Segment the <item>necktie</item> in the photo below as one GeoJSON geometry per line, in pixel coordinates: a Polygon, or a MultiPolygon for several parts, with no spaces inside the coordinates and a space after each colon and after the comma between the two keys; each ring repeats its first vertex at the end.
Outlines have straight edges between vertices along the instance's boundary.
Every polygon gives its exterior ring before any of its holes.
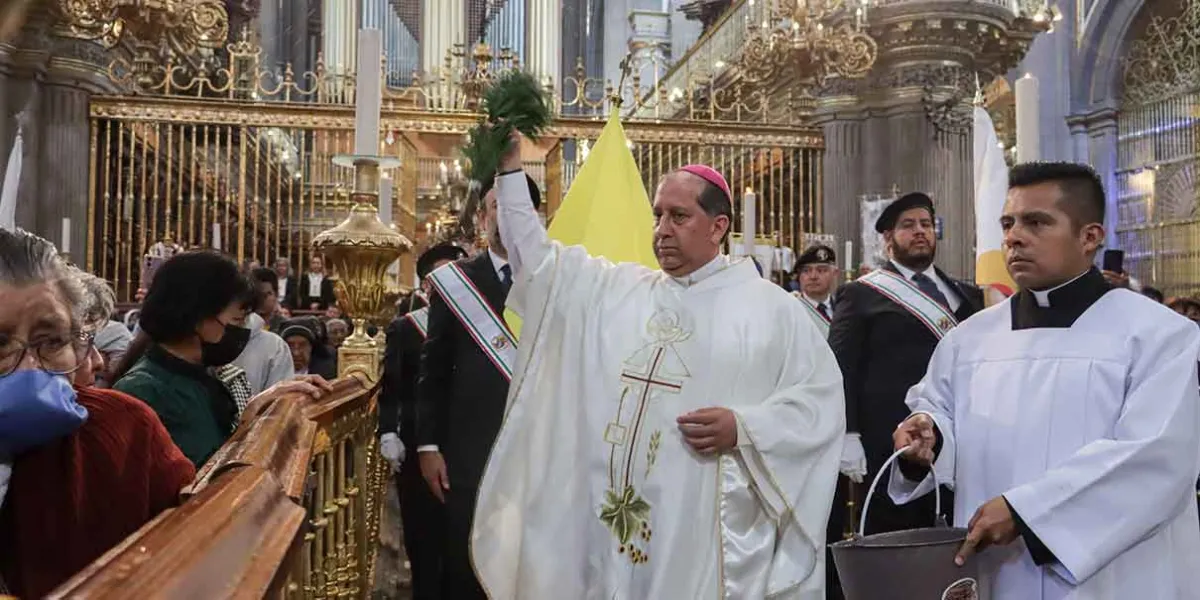
{"type": "Polygon", "coordinates": [[[509,264],[505,264],[500,268],[501,276],[501,283],[505,294],[507,295],[512,285],[511,268],[509,264]]]}
{"type": "Polygon", "coordinates": [[[949,304],[947,298],[940,290],[932,279],[922,273],[916,273],[912,276],[912,280],[922,292],[949,310],[949,304]]]}
{"type": "Polygon", "coordinates": [[[825,302],[820,302],[822,303],[818,303],[817,308],[818,311],[824,318],[829,319],[830,317],[825,302]]]}

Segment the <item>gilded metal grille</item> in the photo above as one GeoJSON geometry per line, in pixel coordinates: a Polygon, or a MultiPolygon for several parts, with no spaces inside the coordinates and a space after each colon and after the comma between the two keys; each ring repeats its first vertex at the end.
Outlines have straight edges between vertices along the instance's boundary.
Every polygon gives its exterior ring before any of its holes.
{"type": "Polygon", "coordinates": [[[1154,284],[1173,295],[1196,295],[1200,290],[1200,188],[1200,78],[1200,0],[1186,0],[1181,13],[1171,18],[1154,17],[1140,38],[1132,44],[1125,64],[1125,98],[1118,124],[1117,233],[1120,247],[1126,250],[1127,270],[1141,281],[1154,284]]]}
{"type": "MultiPolygon", "coordinates": [[[[353,171],[333,166],[331,157],[353,150],[355,75],[328,72],[319,58],[314,72],[296,74],[288,64],[279,74],[261,68],[259,49],[244,35],[220,56],[198,66],[170,58],[158,62],[147,48],[139,48],[132,61],[112,64],[111,79],[137,95],[94,97],[91,104],[92,160],[88,267],[113,283],[122,302],[134,299],[141,284],[143,258],[158,241],[169,241],[185,247],[215,247],[241,260],[271,261],[287,256],[294,270],[305,271],[312,238],[344,219],[350,206],[344,192],[352,187],[353,171]]],[[[758,193],[758,231],[798,250],[804,233],[821,231],[820,170],[823,139],[819,130],[795,126],[784,105],[770,106],[761,91],[747,91],[700,79],[669,90],[659,76],[666,71],[653,61],[630,66],[630,76],[615,86],[579,73],[554,91],[556,119],[546,137],[562,142],[548,160],[530,165],[547,195],[551,212],[571,184],[586,145],[596,140],[616,97],[622,98],[633,153],[651,196],[661,174],[690,162],[708,162],[726,173],[737,194],[751,187],[758,193]]],[[[393,223],[403,235],[422,245],[434,240],[425,233],[448,214],[451,195],[427,186],[437,164],[456,153],[465,133],[477,120],[478,93],[495,73],[489,60],[475,65],[464,52],[451,56],[439,72],[414,78],[414,86],[385,90],[379,153],[401,158],[402,167],[393,174],[393,223]]],[[[402,258],[397,284],[413,282],[413,259],[402,258]]],[[[491,52],[477,47],[472,55],[491,52]]]]}

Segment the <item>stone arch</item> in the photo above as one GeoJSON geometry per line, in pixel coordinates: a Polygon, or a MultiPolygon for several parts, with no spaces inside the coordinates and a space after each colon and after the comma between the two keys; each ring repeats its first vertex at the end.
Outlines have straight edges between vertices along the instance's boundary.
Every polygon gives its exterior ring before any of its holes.
{"type": "Polygon", "coordinates": [[[1122,90],[1123,72],[1122,58],[1129,44],[1129,31],[1145,4],[1145,0],[1095,0],[1096,4],[1084,25],[1081,62],[1072,83],[1072,98],[1078,101],[1077,111],[1085,112],[1091,109],[1114,108],[1118,105],[1122,90]]]}

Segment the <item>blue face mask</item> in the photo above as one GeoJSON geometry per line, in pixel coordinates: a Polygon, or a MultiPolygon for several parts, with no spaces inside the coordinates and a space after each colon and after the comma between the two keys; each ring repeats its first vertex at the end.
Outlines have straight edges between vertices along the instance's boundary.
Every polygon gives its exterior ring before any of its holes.
{"type": "Polygon", "coordinates": [[[87,420],[88,414],[87,409],[78,404],[76,393],[66,377],[53,375],[39,369],[17,370],[6,377],[0,377],[0,456],[14,456],[24,451],[70,434],[87,420]]]}

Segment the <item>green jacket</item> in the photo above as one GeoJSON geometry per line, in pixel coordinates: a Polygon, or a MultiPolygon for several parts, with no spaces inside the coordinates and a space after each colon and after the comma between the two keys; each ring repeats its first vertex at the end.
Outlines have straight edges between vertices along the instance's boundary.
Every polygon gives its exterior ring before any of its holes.
{"type": "Polygon", "coordinates": [[[154,410],[178,447],[198,468],[226,441],[233,430],[236,407],[230,393],[220,381],[210,375],[206,368],[185,361],[168,353],[157,346],[153,346],[113,387],[144,402],[154,410]]]}

